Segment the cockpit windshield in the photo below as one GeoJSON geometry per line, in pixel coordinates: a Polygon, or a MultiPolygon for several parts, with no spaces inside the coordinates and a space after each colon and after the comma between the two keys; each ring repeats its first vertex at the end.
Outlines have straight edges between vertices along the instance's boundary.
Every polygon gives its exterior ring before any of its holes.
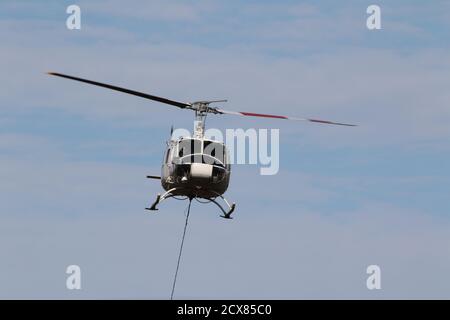
{"type": "Polygon", "coordinates": [[[202,153],[202,142],[201,140],[191,139],[182,139],[178,144],[178,155],[180,158],[188,155],[202,153]]]}
{"type": "Polygon", "coordinates": [[[221,143],[214,142],[210,141],[204,141],[204,145],[203,154],[206,155],[210,156],[217,159],[218,160],[223,164],[225,163],[225,148],[223,144],[221,143]]]}
{"type": "Polygon", "coordinates": [[[205,140],[191,139],[184,139],[179,141],[178,146],[177,155],[182,163],[200,163],[213,164],[223,166],[225,166],[226,158],[226,152],[224,144],[217,142],[205,140]]]}

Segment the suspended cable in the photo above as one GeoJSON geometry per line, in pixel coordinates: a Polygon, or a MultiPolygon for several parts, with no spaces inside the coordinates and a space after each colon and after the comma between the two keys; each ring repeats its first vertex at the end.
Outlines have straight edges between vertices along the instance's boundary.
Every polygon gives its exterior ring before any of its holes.
{"type": "Polygon", "coordinates": [[[173,297],[175,289],[180,262],[181,259],[184,242],[185,237],[187,228],[190,211],[190,209],[192,200],[190,197],[189,202],[187,209],[187,212],[185,224],[180,248],[178,258],[176,270],[174,277],[171,295],[171,300],[173,300],[173,297]]]}

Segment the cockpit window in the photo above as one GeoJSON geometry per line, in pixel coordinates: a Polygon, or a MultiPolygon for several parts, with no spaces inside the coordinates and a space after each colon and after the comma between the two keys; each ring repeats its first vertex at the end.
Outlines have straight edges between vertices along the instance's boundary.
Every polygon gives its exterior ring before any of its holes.
{"type": "Polygon", "coordinates": [[[224,144],[211,141],[205,141],[193,139],[184,139],[180,141],[179,140],[177,153],[182,163],[188,164],[189,163],[201,163],[217,165],[224,166],[226,165],[226,152],[224,144]],[[202,142],[203,144],[203,150],[202,147],[202,142]]]}
{"type": "Polygon", "coordinates": [[[184,157],[184,156],[196,153],[201,153],[201,142],[200,140],[190,139],[183,139],[185,140],[181,140],[178,144],[178,156],[180,157],[184,157]]]}
{"type": "Polygon", "coordinates": [[[217,159],[218,160],[223,164],[224,163],[225,153],[225,149],[223,144],[210,141],[204,141],[204,147],[203,154],[210,156],[217,159]]]}

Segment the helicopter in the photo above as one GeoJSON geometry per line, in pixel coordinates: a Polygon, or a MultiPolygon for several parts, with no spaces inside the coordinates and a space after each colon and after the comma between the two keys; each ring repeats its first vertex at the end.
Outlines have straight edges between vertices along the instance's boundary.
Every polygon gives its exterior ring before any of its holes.
{"type": "Polygon", "coordinates": [[[223,195],[229,187],[231,168],[227,147],[223,142],[205,138],[205,120],[208,114],[219,115],[228,114],[233,115],[313,122],[323,124],[346,126],[355,126],[357,125],[316,119],[291,117],[269,114],[231,111],[211,106],[211,104],[228,102],[225,100],[212,100],[189,102],[181,102],[108,84],[54,72],[48,72],[47,74],[81,82],[125,93],[187,110],[194,111],[195,115],[193,135],[188,137],[170,138],[165,152],[160,176],[150,175],[146,178],[160,180],[165,193],[157,195],[156,200],[146,210],[158,210],[157,205],[166,199],[173,198],[190,201],[195,199],[202,203],[207,203],[211,202],[217,205],[223,213],[221,217],[232,220],[231,214],[234,212],[236,204],[228,201],[223,195]],[[223,204],[219,203],[218,199],[222,200],[223,204]]]}

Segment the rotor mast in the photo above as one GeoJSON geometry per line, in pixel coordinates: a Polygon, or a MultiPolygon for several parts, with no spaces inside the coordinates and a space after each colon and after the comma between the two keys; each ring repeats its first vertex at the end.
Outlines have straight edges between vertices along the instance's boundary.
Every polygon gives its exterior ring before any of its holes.
{"type": "Polygon", "coordinates": [[[205,122],[207,113],[199,112],[200,111],[195,111],[194,129],[193,133],[193,137],[196,139],[203,139],[205,130],[205,122]]]}
{"type": "Polygon", "coordinates": [[[189,108],[195,111],[195,115],[193,135],[194,139],[203,139],[205,132],[205,125],[206,117],[208,113],[221,113],[217,109],[209,106],[209,104],[219,102],[227,102],[227,100],[215,100],[211,101],[200,101],[191,103],[189,108]]]}

